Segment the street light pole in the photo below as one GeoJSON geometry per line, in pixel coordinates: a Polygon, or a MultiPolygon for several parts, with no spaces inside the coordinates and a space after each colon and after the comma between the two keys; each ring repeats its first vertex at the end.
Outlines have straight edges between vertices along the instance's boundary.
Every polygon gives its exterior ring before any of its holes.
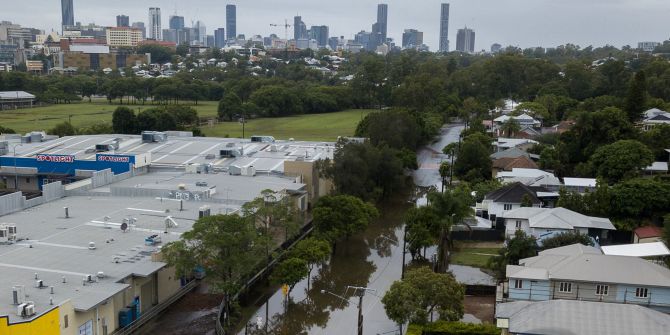
{"type": "MultiPolygon", "coordinates": [[[[357,335],[363,335],[363,316],[362,312],[363,302],[363,298],[366,292],[369,291],[376,292],[376,290],[365,287],[347,286],[347,290],[350,289],[354,289],[357,293],[359,297],[359,302],[357,303],[358,311],[358,316],[357,335]]],[[[321,293],[325,294],[329,294],[349,303],[350,301],[344,297],[329,291],[325,290],[321,290],[321,293]]]]}

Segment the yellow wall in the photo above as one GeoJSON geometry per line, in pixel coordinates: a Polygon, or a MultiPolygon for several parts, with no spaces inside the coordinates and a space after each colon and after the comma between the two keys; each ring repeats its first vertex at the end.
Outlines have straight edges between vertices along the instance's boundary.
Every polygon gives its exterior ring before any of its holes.
{"type": "Polygon", "coordinates": [[[60,334],[59,327],[59,313],[58,306],[50,311],[29,322],[10,324],[9,325],[7,316],[0,317],[0,335],[56,335],[60,334]]]}

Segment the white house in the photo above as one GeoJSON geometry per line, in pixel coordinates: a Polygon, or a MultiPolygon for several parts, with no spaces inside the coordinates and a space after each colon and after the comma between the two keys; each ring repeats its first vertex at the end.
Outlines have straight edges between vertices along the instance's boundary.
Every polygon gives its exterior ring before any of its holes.
{"type": "Polygon", "coordinates": [[[535,186],[544,187],[551,191],[556,191],[560,188],[561,184],[560,180],[552,173],[538,169],[518,168],[513,168],[512,171],[504,171],[497,173],[496,178],[504,184],[519,182],[528,186],[535,186]]]}
{"type": "Polygon", "coordinates": [[[520,131],[529,128],[533,129],[536,128],[541,128],[541,122],[527,114],[523,112],[523,114],[516,116],[503,115],[493,120],[493,129],[494,133],[498,136],[502,135],[502,126],[511,119],[515,120],[519,125],[520,131]]]}
{"type": "Polygon", "coordinates": [[[539,142],[532,140],[528,139],[504,138],[498,138],[491,144],[497,149],[494,151],[499,152],[504,151],[511,148],[518,148],[523,150],[531,147],[539,142]]]}
{"type": "Polygon", "coordinates": [[[644,130],[647,131],[658,125],[665,124],[670,125],[670,113],[663,111],[659,109],[654,108],[644,112],[644,117],[641,122],[644,130]]]}
{"type": "Polygon", "coordinates": [[[481,212],[483,217],[495,222],[504,223],[503,218],[504,214],[515,209],[520,208],[524,198],[529,199],[533,207],[542,207],[543,203],[537,196],[537,191],[543,191],[543,188],[532,188],[520,183],[514,183],[505,186],[486,195],[481,203],[477,205],[477,210],[481,212]]]}
{"type": "Polygon", "coordinates": [[[502,216],[505,220],[505,230],[506,236],[513,236],[517,230],[523,230],[527,235],[531,235],[538,239],[542,239],[555,234],[563,232],[571,232],[575,231],[583,234],[602,239],[607,238],[607,232],[611,230],[616,230],[610,220],[606,218],[591,217],[563,208],[543,208],[524,207],[507,212],[502,216]]]}

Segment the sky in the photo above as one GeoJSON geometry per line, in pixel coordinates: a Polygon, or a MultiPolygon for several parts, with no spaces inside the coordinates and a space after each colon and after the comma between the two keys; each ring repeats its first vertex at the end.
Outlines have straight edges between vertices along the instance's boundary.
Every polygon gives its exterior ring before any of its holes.
{"type": "MultiPolygon", "coordinates": [[[[670,38],[670,0],[452,0],[450,4],[449,36],[451,49],[455,49],[457,29],[466,26],[476,31],[476,50],[489,49],[492,43],[522,47],[551,47],[568,43],[576,44],[582,47],[612,45],[619,47],[626,45],[636,46],[639,41],[662,41],[670,38]]],[[[322,1],[318,0],[248,0],[244,1],[196,0],[74,0],[75,21],[110,26],[115,25],[115,17],[119,14],[129,15],[131,22],[148,22],[148,7],[161,7],[163,28],[167,28],[169,16],[175,13],[185,17],[187,25],[200,19],[206,26],[209,35],[217,28],[225,26],[225,4],[237,4],[237,32],[246,34],[247,38],[257,34],[265,36],[274,33],[280,37],[284,37],[284,27],[270,27],[287,19],[292,24],[294,15],[300,14],[307,25],[328,25],[331,36],[342,36],[352,39],[354,34],[362,30],[370,31],[372,23],[376,22],[376,5],[381,1],[361,0],[322,1]]],[[[403,30],[411,28],[424,32],[424,43],[435,51],[439,44],[440,4],[446,1],[424,0],[386,0],[389,6],[388,35],[400,44],[403,30]]],[[[48,31],[60,29],[60,0],[21,0],[2,8],[0,19],[48,31]]]]}

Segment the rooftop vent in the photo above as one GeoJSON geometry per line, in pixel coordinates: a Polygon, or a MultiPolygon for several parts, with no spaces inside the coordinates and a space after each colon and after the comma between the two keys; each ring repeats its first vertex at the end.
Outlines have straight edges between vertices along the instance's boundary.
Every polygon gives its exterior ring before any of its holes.
{"type": "Polygon", "coordinates": [[[89,250],[94,250],[96,249],[96,245],[95,242],[89,242],[88,247],[89,250]]]}

